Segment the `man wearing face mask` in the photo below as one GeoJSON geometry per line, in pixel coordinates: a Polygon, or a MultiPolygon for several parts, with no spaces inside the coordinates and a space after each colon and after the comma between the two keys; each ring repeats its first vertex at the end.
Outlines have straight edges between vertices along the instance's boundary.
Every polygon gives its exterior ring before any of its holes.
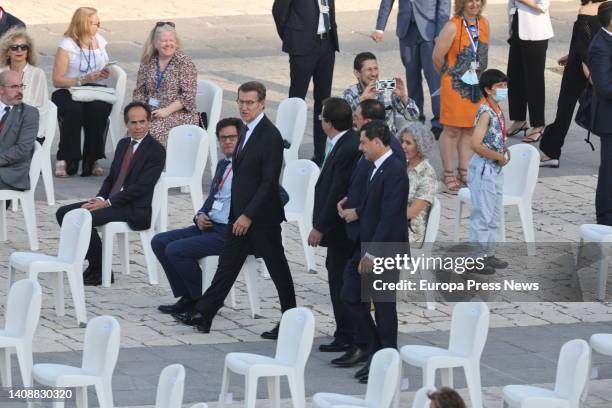
{"type": "Polygon", "coordinates": [[[406,121],[415,121],[419,119],[419,109],[414,101],[408,97],[403,80],[399,77],[395,77],[395,89],[377,91],[376,86],[379,76],[379,69],[377,60],[374,54],[367,52],[362,52],[357,55],[354,60],[354,74],[358,81],[357,83],[346,89],[343,93],[343,98],[350,104],[354,114],[360,102],[369,99],[377,100],[383,104],[386,112],[386,122],[392,134],[396,134],[399,126],[396,125],[397,121],[401,122],[406,121]]]}

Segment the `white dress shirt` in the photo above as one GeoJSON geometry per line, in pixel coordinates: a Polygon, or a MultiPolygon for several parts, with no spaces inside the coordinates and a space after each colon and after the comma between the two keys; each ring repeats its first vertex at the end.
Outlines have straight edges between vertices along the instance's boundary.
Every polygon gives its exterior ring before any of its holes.
{"type": "Polygon", "coordinates": [[[344,130],[346,131],[342,131],[337,134],[331,139],[329,140],[331,144],[332,148],[332,151],[335,145],[340,139],[348,130],[344,130]]]}
{"type": "Polygon", "coordinates": [[[390,149],[375,161],[374,162],[374,169],[371,176],[370,175],[370,180],[372,180],[372,179],[377,172],[380,167],[388,157],[390,157],[393,153],[391,149],[389,148],[390,149]]]}
{"type": "Polygon", "coordinates": [[[608,35],[612,36],[612,32],[608,30],[607,29],[602,27],[602,30],[608,34],[608,35]]]}
{"type": "MultiPolygon", "coordinates": [[[[317,0],[316,2],[318,6],[320,11],[318,25],[317,34],[321,34],[326,32],[324,21],[324,17],[323,16],[324,12],[328,14],[329,14],[329,8],[327,5],[326,10],[322,10],[321,0],[317,0]]],[[[329,0],[328,0],[328,4],[329,4],[329,0]]],[[[331,24],[331,19],[330,22],[331,24]]]]}
{"type": "Polygon", "coordinates": [[[245,147],[254,129],[259,123],[262,119],[264,115],[264,112],[261,112],[253,121],[244,124],[247,126],[247,131],[245,137],[245,139],[242,145],[242,150],[245,147]]]}

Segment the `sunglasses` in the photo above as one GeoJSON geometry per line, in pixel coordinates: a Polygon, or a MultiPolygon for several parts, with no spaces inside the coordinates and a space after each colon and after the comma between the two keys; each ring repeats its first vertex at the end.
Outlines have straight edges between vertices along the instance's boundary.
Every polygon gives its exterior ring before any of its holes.
{"type": "Polygon", "coordinates": [[[170,21],[160,21],[156,23],[155,27],[161,27],[165,25],[168,25],[174,28],[175,28],[175,23],[170,21]]]}
{"type": "Polygon", "coordinates": [[[27,51],[29,50],[29,46],[26,44],[20,44],[16,45],[12,45],[8,48],[12,51],[16,51],[20,50],[23,51],[27,51]]]}

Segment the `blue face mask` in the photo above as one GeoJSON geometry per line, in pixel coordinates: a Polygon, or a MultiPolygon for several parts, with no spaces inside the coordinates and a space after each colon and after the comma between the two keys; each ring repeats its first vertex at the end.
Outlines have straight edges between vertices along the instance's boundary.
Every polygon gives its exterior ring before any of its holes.
{"type": "Polygon", "coordinates": [[[495,95],[493,95],[493,99],[498,103],[504,101],[508,98],[508,88],[497,88],[496,91],[495,95]]]}
{"type": "Polygon", "coordinates": [[[461,81],[468,85],[478,85],[479,82],[478,77],[475,71],[471,69],[467,71],[466,71],[461,78],[461,81]]]}

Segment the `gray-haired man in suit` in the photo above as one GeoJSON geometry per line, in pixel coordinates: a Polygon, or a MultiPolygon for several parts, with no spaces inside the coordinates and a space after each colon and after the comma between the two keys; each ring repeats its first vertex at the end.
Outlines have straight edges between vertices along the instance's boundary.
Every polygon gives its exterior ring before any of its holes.
{"type": "Polygon", "coordinates": [[[36,108],[22,103],[23,94],[22,90],[24,86],[20,74],[9,70],[0,73],[0,190],[25,190],[30,188],[29,171],[39,124],[39,114],[36,108]]]}
{"type": "MultiPolygon", "coordinates": [[[[406,70],[406,78],[409,95],[416,103],[421,113],[420,121],[425,122],[423,106],[424,100],[422,85],[422,70],[430,91],[433,116],[431,121],[432,131],[438,139],[442,129],[439,119],[440,103],[439,95],[434,95],[440,88],[440,77],[433,65],[432,58],[434,43],[445,23],[449,20],[451,0],[399,0],[396,34],[399,39],[401,58],[406,70]]],[[[385,28],[395,0],[381,0],[375,31],[371,35],[372,39],[377,42],[383,41],[383,33],[385,28]]]]}

